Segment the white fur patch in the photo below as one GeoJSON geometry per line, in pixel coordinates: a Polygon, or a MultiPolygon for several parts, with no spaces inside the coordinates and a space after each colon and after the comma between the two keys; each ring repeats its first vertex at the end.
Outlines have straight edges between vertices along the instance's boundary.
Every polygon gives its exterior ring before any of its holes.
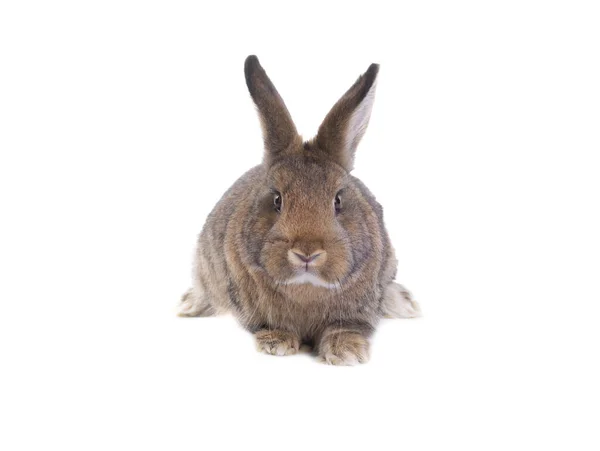
{"type": "Polygon", "coordinates": [[[217,313],[210,303],[201,299],[196,293],[192,287],[183,296],[178,306],[178,315],[184,317],[207,316],[211,316],[217,313]]]}
{"type": "Polygon", "coordinates": [[[337,287],[335,284],[327,282],[316,276],[308,272],[304,272],[284,282],[284,284],[288,285],[293,284],[308,284],[329,289],[334,289],[337,287]]]}
{"type": "Polygon", "coordinates": [[[422,316],[420,305],[413,299],[411,293],[403,286],[392,281],[386,288],[384,294],[384,305],[387,317],[394,318],[413,318],[422,316]]]}
{"type": "Polygon", "coordinates": [[[181,316],[196,316],[202,309],[202,305],[198,298],[195,295],[192,289],[189,289],[183,296],[178,306],[178,314],[181,316]]]}

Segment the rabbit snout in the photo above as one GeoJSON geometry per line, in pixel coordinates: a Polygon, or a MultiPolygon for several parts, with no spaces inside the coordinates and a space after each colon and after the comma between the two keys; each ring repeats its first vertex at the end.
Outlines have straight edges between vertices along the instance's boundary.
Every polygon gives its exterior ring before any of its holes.
{"type": "Polygon", "coordinates": [[[327,258],[327,253],[325,250],[321,249],[308,253],[304,252],[297,248],[293,248],[288,251],[288,261],[294,266],[299,266],[314,267],[319,266],[323,264],[327,258]]]}

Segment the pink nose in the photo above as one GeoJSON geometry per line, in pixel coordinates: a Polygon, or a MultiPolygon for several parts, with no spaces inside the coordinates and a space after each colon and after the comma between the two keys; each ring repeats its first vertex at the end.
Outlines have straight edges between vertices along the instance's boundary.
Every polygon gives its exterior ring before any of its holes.
{"type": "Polygon", "coordinates": [[[307,271],[309,267],[315,267],[322,266],[326,262],[327,258],[327,252],[323,249],[316,249],[310,253],[307,253],[297,247],[288,250],[287,258],[290,264],[295,267],[300,266],[304,266],[307,271]]]}
{"type": "Polygon", "coordinates": [[[303,262],[307,264],[310,263],[316,259],[320,256],[322,252],[318,252],[314,253],[309,256],[305,254],[295,250],[291,251],[303,262]]]}

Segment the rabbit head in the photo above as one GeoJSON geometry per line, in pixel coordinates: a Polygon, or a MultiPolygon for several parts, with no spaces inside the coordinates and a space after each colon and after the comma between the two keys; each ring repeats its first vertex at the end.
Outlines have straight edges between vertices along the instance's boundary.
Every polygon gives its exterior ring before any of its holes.
{"type": "Polygon", "coordinates": [[[251,55],[245,62],[245,73],[247,85],[258,112],[263,131],[265,152],[263,164],[266,169],[259,194],[254,200],[253,213],[243,228],[252,263],[263,268],[276,283],[285,285],[306,284],[326,289],[338,286],[354,274],[374,251],[369,234],[379,234],[377,223],[381,215],[381,208],[372,197],[364,195],[361,182],[349,174],[353,166],[355,151],[366,129],[372,108],[379,65],[372,64],[331,109],[313,139],[305,142],[298,133],[285,104],[256,57],[251,55]]]}

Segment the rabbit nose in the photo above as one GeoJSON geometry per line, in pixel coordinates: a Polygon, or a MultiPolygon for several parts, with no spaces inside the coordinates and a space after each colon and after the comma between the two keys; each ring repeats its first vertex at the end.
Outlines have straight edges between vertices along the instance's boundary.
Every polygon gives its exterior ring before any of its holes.
{"type": "Polygon", "coordinates": [[[306,256],[305,254],[294,251],[291,251],[299,258],[300,258],[303,262],[308,263],[319,257],[320,253],[313,254],[309,256],[306,256]]]}
{"type": "Polygon", "coordinates": [[[323,250],[319,250],[314,252],[309,255],[307,255],[303,252],[297,249],[293,249],[289,251],[290,260],[297,264],[300,263],[307,265],[312,263],[321,256],[324,252],[323,250]]]}

